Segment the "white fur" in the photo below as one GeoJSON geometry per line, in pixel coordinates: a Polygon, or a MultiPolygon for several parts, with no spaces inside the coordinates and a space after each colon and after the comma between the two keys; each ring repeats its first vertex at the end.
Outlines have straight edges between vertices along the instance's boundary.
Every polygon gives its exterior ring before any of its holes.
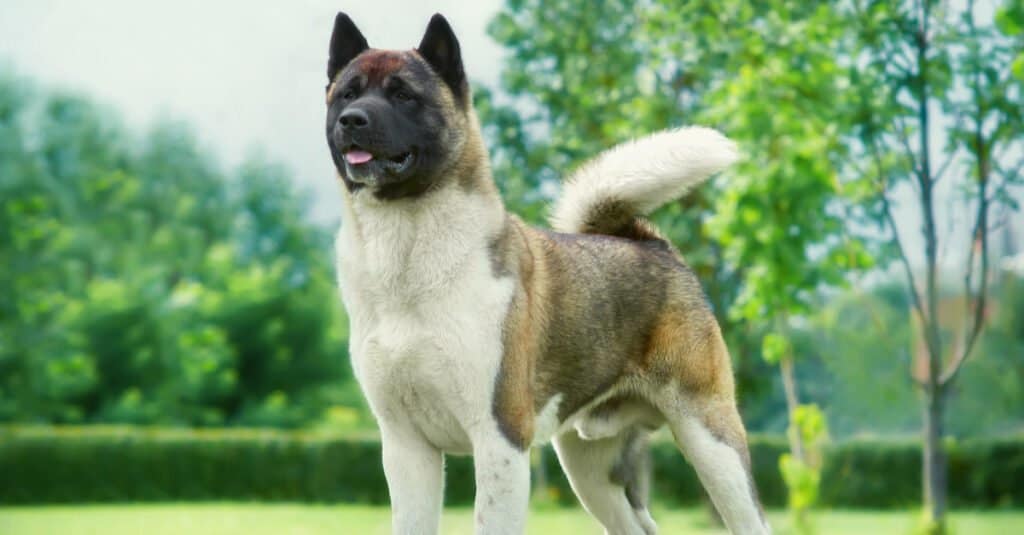
{"type": "Polygon", "coordinates": [[[530,464],[528,454],[514,448],[509,441],[495,435],[481,435],[475,439],[473,451],[476,491],[474,506],[474,520],[477,534],[521,535],[524,531],[530,491],[530,464]]]}
{"type": "Polygon", "coordinates": [[[586,510],[602,524],[607,535],[655,535],[657,528],[646,509],[635,509],[630,505],[622,488],[609,478],[609,471],[620,458],[623,436],[594,440],[585,440],[570,430],[555,437],[554,444],[557,455],[575,493],[586,510]]]}
{"type": "Polygon", "coordinates": [[[629,202],[639,215],[644,215],[664,204],[681,197],[692,188],[732,163],[738,158],[737,145],[717,131],[709,128],[693,126],[663,131],[622,144],[608,150],[580,168],[569,178],[552,212],[551,223],[556,230],[563,232],[579,232],[586,222],[588,213],[600,202],[612,199],[629,202]]]}
{"type": "Polygon", "coordinates": [[[343,224],[336,240],[339,285],[350,319],[350,350],[355,374],[380,425],[384,447],[384,466],[391,490],[394,533],[436,533],[441,507],[441,451],[474,454],[478,471],[477,492],[478,533],[505,533],[524,522],[530,483],[527,454],[514,449],[500,433],[491,411],[494,385],[502,357],[501,326],[515,287],[511,278],[494,278],[487,251],[488,243],[503,225],[504,211],[498,199],[449,186],[415,200],[380,202],[363,190],[345,197],[343,224]]]}
{"type": "Polygon", "coordinates": [[[688,459],[697,471],[700,479],[730,532],[735,534],[766,535],[770,533],[770,529],[753,500],[746,470],[737,451],[714,437],[698,419],[692,416],[682,415],[674,421],[669,422],[678,443],[688,459]]]}
{"type": "Polygon", "coordinates": [[[382,428],[382,460],[391,500],[393,533],[397,535],[411,535],[419,533],[436,533],[439,527],[443,496],[443,459],[441,451],[424,439],[412,426],[394,423],[382,428]]]}
{"type": "Polygon", "coordinates": [[[549,399],[541,410],[536,416],[534,428],[534,437],[532,443],[533,446],[543,445],[549,442],[551,438],[559,429],[561,425],[558,418],[558,410],[564,397],[562,393],[557,393],[549,399]]]}
{"type": "Polygon", "coordinates": [[[585,440],[596,440],[614,437],[635,427],[659,427],[664,420],[659,415],[655,415],[653,410],[641,404],[629,404],[610,414],[595,416],[589,411],[585,412],[580,411],[574,419],[574,427],[578,435],[585,440]]]}

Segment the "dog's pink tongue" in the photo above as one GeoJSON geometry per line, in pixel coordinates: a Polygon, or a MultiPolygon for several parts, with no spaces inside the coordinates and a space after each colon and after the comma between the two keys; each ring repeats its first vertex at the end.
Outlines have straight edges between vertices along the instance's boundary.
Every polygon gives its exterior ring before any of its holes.
{"type": "Polygon", "coordinates": [[[346,161],[350,164],[355,165],[362,164],[367,162],[373,159],[373,156],[369,153],[365,151],[359,150],[351,150],[345,154],[346,161]]]}

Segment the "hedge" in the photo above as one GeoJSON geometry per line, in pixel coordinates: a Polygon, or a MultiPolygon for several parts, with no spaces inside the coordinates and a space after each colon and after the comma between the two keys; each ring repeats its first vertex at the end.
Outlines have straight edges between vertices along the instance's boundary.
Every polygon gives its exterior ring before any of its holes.
{"type": "MultiPolygon", "coordinates": [[[[150,501],[257,500],[386,504],[389,496],[380,464],[380,448],[377,439],[285,431],[156,429],[112,426],[64,427],[0,426],[0,504],[150,501]]],[[[903,508],[920,503],[920,446],[912,440],[860,440],[835,443],[827,449],[821,496],[823,505],[838,507],[903,508]]],[[[950,442],[950,500],[955,508],[1021,507],[1024,503],[1024,437],[950,442]]],[[[652,446],[656,499],[670,505],[690,505],[700,502],[704,495],[693,471],[670,442],[657,442],[652,446]]],[[[784,506],[785,490],[778,469],[778,457],[787,447],[780,437],[752,435],[750,442],[754,475],[766,506],[784,506]]],[[[474,486],[471,459],[451,456],[447,461],[446,504],[472,504],[474,486]]],[[[561,504],[575,504],[575,500],[550,448],[544,450],[543,457],[550,486],[561,504]]]]}

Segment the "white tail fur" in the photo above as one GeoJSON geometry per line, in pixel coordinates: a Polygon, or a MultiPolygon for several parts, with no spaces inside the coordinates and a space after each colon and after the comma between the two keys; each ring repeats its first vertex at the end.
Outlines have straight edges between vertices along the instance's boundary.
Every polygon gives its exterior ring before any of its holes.
{"type": "Polygon", "coordinates": [[[736,161],[738,154],[736,144],[714,129],[692,126],[658,132],[611,148],[578,169],[565,183],[562,194],[555,204],[550,221],[554,229],[563,232],[582,232],[586,229],[600,228],[601,208],[610,203],[619,203],[636,216],[645,215],[663,204],[679,198],[712,175],[736,161]]]}

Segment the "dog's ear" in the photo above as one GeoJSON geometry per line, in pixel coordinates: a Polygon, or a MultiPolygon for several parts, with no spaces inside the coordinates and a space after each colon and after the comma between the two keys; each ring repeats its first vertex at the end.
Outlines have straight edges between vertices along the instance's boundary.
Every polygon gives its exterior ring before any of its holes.
{"type": "Polygon", "coordinates": [[[366,40],[350,18],[345,13],[339,12],[336,17],[329,47],[329,59],[327,65],[327,74],[329,83],[333,81],[336,74],[358,55],[369,48],[366,40]]]}
{"type": "Polygon", "coordinates": [[[448,21],[441,14],[435,14],[431,19],[423,37],[417,49],[419,53],[451,89],[457,100],[463,102],[468,91],[468,87],[464,72],[459,43],[448,21]]]}

